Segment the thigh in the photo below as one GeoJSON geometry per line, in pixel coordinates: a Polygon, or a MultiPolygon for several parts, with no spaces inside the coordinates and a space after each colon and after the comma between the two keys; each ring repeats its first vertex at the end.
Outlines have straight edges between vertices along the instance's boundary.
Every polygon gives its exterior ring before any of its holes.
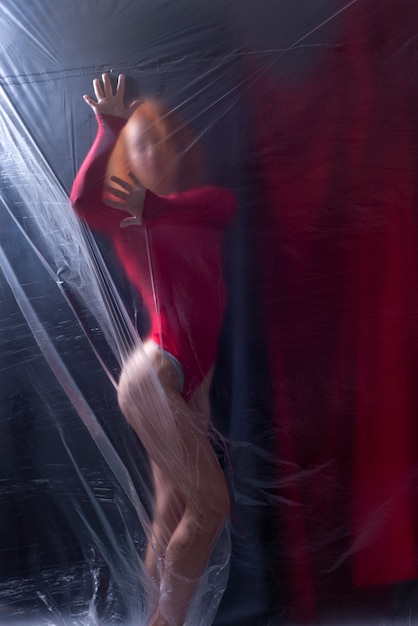
{"type": "Polygon", "coordinates": [[[173,420],[173,436],[171,440],[175,453],[160,459],[157,465],[165,481],[169,480],[170,487],[189,500],[192,494],[199,498],[206,497],[212,498],[221,491],[225,481],[222,471],[209,439],[209,423],[210,417],[209,396],[213,370],[211,370],[188,404],[179,391],[179,380],[177,371],[169,357],[155,345],[151,342],[144,346],[147,355],[156,371],[173,420]]]}
{"type": "Polygon", "coordinates": [[[224,475],[210,441],[208,430],[208,422],[201,413],[193,411],[185,402],[181,395],[171,389],[166,389],[166,394],[169,405],[175,418],[176,433],[181,451],[180,457],[171,456],[164,459],[161,471],[170,481],[172,488],[184,495],[189,509],[194,509],[196,513],[215,508],[219,505],[224,509],[225,501],[229,499],[224,475]]]}
{"type": "MultiPolygon", "coordinates": [[[[170,358],[153,342],[146,342],[128,359],[122,374],[119,389],[119,397],[121,408],[143,443],[151,460],[158,469],[160,480],[190,503],[206,496],[212,500],[218,492],[222,492],[225,481],[216,456],[210,442],[208,432],[209,424],[207,415],[197,410],[193,403],[189,406],[181,395],[178,371],[170,358]],[[144,354],[159,382],[160,390],[152,385],[152,379],[143,373],[144,363],[144,354]]],[[[197,391],[200,404],[209,402],[210,376],[197,391]]]]}
{"type": "Polygon", "coordinates": [[[212,367],[202,383],[194,393],[191,398],[188,404],[192,411],[200,415],[208,431],[211,417],[210,396],[210,392],[213,375],[214,367],[212,367]]]}
{"type": "Polygon", "coordinates": [[[155,498],[154,522],[156,522],[157,532],[154,530],[157,535],[157,539],[162,542],[162,550],[167,545],[175,529],[178,525],[185,510],[185,502],[184,497],[169,485],[164,476],[156,465],[152,462],[153,478],[154,476],[155,498]]]}

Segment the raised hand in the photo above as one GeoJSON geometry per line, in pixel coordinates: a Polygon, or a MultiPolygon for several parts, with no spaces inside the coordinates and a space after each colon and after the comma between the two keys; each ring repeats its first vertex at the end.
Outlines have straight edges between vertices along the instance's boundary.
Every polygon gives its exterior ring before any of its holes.
{"type": "Polygon", "coordinates": [[[121,200],[113,200],[107,197],[104,201],[107,205],[115,209],[130,213],[132,216],[122,220],[120,224],[121,228],[142,224],[142,215],[144,204],[146,189],[138,179],[133,172],[129,172],[129,176],[133,183],[133,185],[116,176],[111,176],[111,180],[119,186],[105,185],[107,191],[121,200]]]}
{"type": "Polygon", "coordinates": [[[125,78],[123,74],[119,75],[115,93],[114,94],[109,74],[102,74],[102,82],[98,79],[93,80],[93,88],[97,101],[88,95],[84,95],[83,98],[88,105],[92,108],[96,115],[102,114],[105,115],[111,115],[128,119],[134,110],[141,104],[142,100],[138,98],[126,107],[124,103],[125,83],[125,78]]]}

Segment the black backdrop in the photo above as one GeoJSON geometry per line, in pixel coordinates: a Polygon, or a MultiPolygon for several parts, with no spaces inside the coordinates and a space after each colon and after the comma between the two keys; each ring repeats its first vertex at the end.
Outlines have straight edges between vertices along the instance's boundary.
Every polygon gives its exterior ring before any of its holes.
{"type": "MultiPolygon", "coordinates": [[[[283,383],[271,363],[272,350],[283,340],[271,321],[266,326],[263,303],[267,290],[280,313],[286,302],[282,297],[278,247],[281,233],[259,228],[267,205],[264,185],[267,179],[273,190],[287,187],[284,175],[305,153],[304,132],[315,147],[334,131],[317,131],[315,124],[329,115],[326,105],[342,94],[332,114],[347,133],[338,134],[337,148],[357,125],[358,118],[344,124],[344,114],[366,99],[361,66],[350,88],[343,83],[346,74],[332,71],[315,90],[308,90],[306,107],[287,92],[302,94],[323,61],[355,58],[353,43],[373,41],[366,58],[381,68],[377,86],[385,84],[386,70],[401,59],[412,73],[400,76],[409,84],[414,83],[417,10],[411,1],[269,0],[220,0],[209,3],[198,0],[81,0],[70,3],[60,0],[0,1],[0,64],[2,195],[0,231],[3,252],[0,277],[0,407],[1,528],[0,537],[0,620],[49,618],[80,623],[93,597],[103,618],[120,624],[129,617],[137,587],[130,541],[140,550],[144,540],[129,501],[44,357],[51,340],[81,397],[88,403],[127,469],[136,488],[146,501],[147,464],[140,446],[118,411],[113,387],[92,350],[91,340],[118,373],[102,334],[90,323],[89,312],[75,313],[57,285],[57,272],[48,273],[35,251],[45,251],[45,239],[31,225],[40,197],[36,184],[17,168],[10,127],[20,128],[30,158],[45,163],[51,170],[38,184],[43,188],[48,181],[62,204],[95,133],[95,119],[80,97],[91,92],[91,81],[104,71],[127,74],[129,94],[156,95],[179,107],[204,140],[212,179],[234,189],[240,210],[226,242],[226,275],[229,297],[212,394],[213,422],[227,442],[227,453],[219,448],[220,459],[229,475],[233,500],[231,572],[215,623],[219,625],[272,626],[288,620],[290,574],[283,556],[288,547],[282,533],[284,509],[291,524],[300,502],[287,500],[286,482],[277,445],[288,433],[273,398],[283,383]],[[310,126],[280,124],[280,118],[292,120],[307,113],[310,126]],[[267,142],[260,141],[263,127],[278,133],[267,142]],[[27,318],[27,302],[36,310],[36,321],[27,318]],[[284,143],[291,157],[275,149],[284,143]],[[90,333],[80,328],[80,316],[90,333]],[[27,199],[36,195],[34,206],[27,199]]],[[[333,624],[350,612],[360,621],[372,610],[377,615],[414,614],[414,580],[407,576],[408,585],[394,585],[334,602],[345,589],[346,577],[338,588],[322,592],[322,598],[332,596],[333,624]]],[[[138,304],[105,238],[98,241],[129,315],[134,319],[138,304]]],[[[295,397],[305,394],[313,407],[329,383],[296,371],[295,397]]],[[[328,576],[332,579],[352,553],[339,541],[328,576]]],[[[338,205],[342,173],[337,167],[327,200],[333,209],[338,205]]],[[[309,599],[300,597],[296,620],[316,621],[309,599]]],[[[395,86],[388,78],[382,110],[400,103],[395,86]]],[[[318,551],[334,541],[334,535],[316,536],[318,551]]],[[[284,252],[297,261],[300,249],[290,246],[284,252]]],[[[306,415],[309,430],[317,416],[314,409],[306,415]]],[[[315,186],[303,175],[307,198],[315,186]]],[[[377,131],[372,118],[369,125],[385,142],[384,126],[377,131]]],[[[290,203],[297,224],[299,206],[290,203]]],[[[347,515],[345,510],[332,512],[336,519],[347,515]]],[[[323,311],[330,311],[330,301],[324,299],[323,311]]],[[[312,508],[312,523],[320,513],[312,508]]],[[[413,103],[407,111],[414,120],[413,103]]],[[[401,186],[401,198],[410,192],[401,186]]]]}

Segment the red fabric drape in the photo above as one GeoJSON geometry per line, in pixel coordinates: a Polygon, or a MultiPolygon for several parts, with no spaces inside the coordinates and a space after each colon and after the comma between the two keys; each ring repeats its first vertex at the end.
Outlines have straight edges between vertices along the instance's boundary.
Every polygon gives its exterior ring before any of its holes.
{"type": "Polygon", "coordinates": [[[300,50],[287,53],[267,76],[261,74],[254,93],[260,160],[260,201],[259,218],[263,297],[274,397],[282,526],[280,536],[289,604],[296,606],[299,619],[313,617],[339,584],[347,590],[385,585],[417,577],[416,471],[418,467],[418,237],[416,211],[417,158],[418,4],[413,0],[362,0],[337,16],[331,45],[316,47],[317,62],[305,77],[283,85],[280,71],[300,50]]]}

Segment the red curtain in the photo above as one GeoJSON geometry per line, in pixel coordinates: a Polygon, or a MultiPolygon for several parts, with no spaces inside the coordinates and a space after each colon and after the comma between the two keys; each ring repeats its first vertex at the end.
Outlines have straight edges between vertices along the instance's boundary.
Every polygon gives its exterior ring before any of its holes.
{"type": "Polygon", "coordinates": [[[259,222],[263,303],[273,385],[279,474],[278,489],[282,523],[280,537],[289,603],[295,605],[298,618],[312,619],[335,591],[374,588],[417,577],[417,498],[416,475],[418,464],[418,234],[416,212],[417,166],[418,5],[415,0],[362,0],[349,6],[328,23],[324,42],[311,47],[317,58],[304,75],[284,80],[280,69],[292,63],[292,55],[309,55],[309,37],[272,64],[271,71],[256,82],[253,95],[260,160],[259,222]]]}

